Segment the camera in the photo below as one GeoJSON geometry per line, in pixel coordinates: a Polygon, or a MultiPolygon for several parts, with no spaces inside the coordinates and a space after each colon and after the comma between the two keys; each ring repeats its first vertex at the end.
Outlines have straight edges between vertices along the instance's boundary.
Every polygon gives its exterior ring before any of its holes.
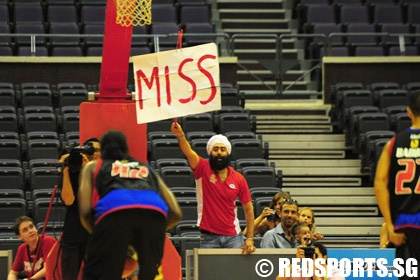
{"type": "Polygon", "coordinates": [[[266,217],[267,219],[267,221],[272,222],[277,221],[275,220],[280,220],[279,216],[277,214],[274,209],[273,209],[271,214],[266,217]]]}
{"type": "Polygon", "coordinates": [[[87,145],[85,146],[71,146],[68,150],[67,152],[69,155],[66,160],[65,163],[69,168],[71,171],[78,171],[81,169],[83,162],[83,158],[81,154],[92,155],[95,153],[95,148],[91,145],[87,145]]]}
{"type": "Polygon", "coordinates": [[[311,246],[305,246],[307,247],[302,247],[303,251],[304,249],[304,254],[305,258],[308,258],[313,259],[313,257],[315,253],[315,247],[311,246]]]}

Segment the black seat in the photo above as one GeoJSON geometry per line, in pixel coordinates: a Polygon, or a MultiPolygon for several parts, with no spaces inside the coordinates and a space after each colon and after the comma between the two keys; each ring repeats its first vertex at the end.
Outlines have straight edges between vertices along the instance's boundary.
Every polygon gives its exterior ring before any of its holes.
{"type": "Polygon", "coordinates": [[[57,122],[56,115],[53,113],[28,113],[23,116],[24,126],[24,132],[41,131],[57,131],[57,122]]]}
{"type": "Polygon", "coordinates": [[[33,167],[30,171],[30,190],[33,191],[37,189],[45,189],[52,190],[55,186],[60,184],[61,176],[58,167],[33,167]]]}
{"type": "Polygon", "coordinates": [[[276,175],[276,171],[273,167],[269,166],[248,166],[242,168],[241,171],[247,182],[250,189],[262,187],[273,187],[273,188],[278,186],[277,176],[276,175]]]}
{"type": "Polygon", "coordinates": [[[168,186],[170,188],[177,188],[181,187],[184,188],[186,187],[195,188],[195,181],[194,176],[190,167],[188,166],[166,166],[161,168],[160,168],[159,172],[162,178],[168,186]]]}
{"type": "Polygon", "coordinates": [[[152,141],[151,146],[151,159],[149,160],[155,161],[162,158],[185,158],[180,148],[179,149],[178,140],[176,139],[156,139],[152,141]]]}
{"type": "Polygon", "coordinates": [[[19,132],[19,121],[18,117],[16,113],[0,113],[0,131],[9,132],[19,132]]]}
{"type": "Polygon", "coordinates": [[[28,141],[27,146],[27,159],[28,161],[34,159],[55,159],[59,158],[61,151],[61,144],[60,140],[54,139],[32,139],[28,141]]]}
{"type": "Polygon", "coordinates": [[[245,138],[243,139],[235,139],[231,141],[232,149],[232,150],[230,157],[231,161],[235,161],[242,158],[266,158],[265,150],[268,150],[268,143],[264,143],[264,146],[260,139],[249,139],[245,138]]]}
{"type": "Polygon", "coordinates": [[[27,204],[25,199],[23,198],[0,198],[0,210],[2,214],[1,216],[0,214],[0,222],[9,222],[12,220],[16,217],[27,215],[27,204]]]}
{"type": "Polygon", "coordinates": [[[200,156],[204,158],[208,158],[207,147],[208,139],[192,139],[190,143],[193,150],[200,156]]]}
{"type": "Polygon", "coordinates": [[[24,190],[25,178],[24,170],[20,167],[0,167],[0,182],[1,180],[0,188],[3,189],[15,189],[24,190]]]}
{"type": "Polygon", "coordinates": [[[1,139],[0,144],[0,159],[14,159],[21,160],[22,154],[22,146],[20,140],[16,139],[1,139]]]}
{"type": "Polygon", "coordinates": [[[250,114],[246,112],[242,113],[223,113],[219,115],[218,122],[218,131],[223,134],[227,132],[234,131],[252,131],[251,120],[250,114]]]}
{"type": "Polygon", "coordinates": [[[213,119],[213,115],[210,113],[204,113],[200,114],[197,114],[189,115],[182,117],[182,127],[184,131],[186,133],[194,131],[214,131],[213,119]]]}
{"type": "MultiPolygon", "coordinates": [[[[50,203],[50,199],[48,198],[39,198],[34,201],[33,202],[33,217],[36,223],[40,223],[45,222],[45,220],[48,210],[50,203]]],[[[52,209],[49,217],[49,221],[50,223],[58,221],[63,221],[64,219],[66,208],[63,202],[60,200],[55,199],[53,202],[52,209]]]]}

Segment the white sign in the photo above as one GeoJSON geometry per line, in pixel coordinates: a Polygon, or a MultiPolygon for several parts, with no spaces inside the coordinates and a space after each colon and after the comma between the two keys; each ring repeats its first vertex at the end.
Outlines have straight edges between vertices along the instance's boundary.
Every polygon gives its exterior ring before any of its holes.
{"type": "Polygon", "coordinates": [[[151,122],[166,119],[212,111],[221,109],[220,83],[219,72],[219,65],[217,53],[217,46],[213,43],[168,51],[137,56],[132,57],[134,72],[137,121],[138,124],[151,122]]]}

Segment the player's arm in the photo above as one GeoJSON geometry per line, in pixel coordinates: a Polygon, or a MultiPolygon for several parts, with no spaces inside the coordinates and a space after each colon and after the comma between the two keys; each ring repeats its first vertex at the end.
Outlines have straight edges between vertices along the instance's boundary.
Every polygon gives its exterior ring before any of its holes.
{"type": "Polygon", "coordinates": [[[405,242],[405,238],[403,234],[398,234],[394,232],[394,227],[391,216],[390,203],[390,197],[388,189],[389,172],[390,168],[391,159],[389,154],[390,146],[390,141],[384,147],[378,162],[375,175],[374,186],[375,195],[378,203],[379,208],[384,218],[384,220],[387,226],[389,236],[389,240],[397,246],[401,245],[405,242]]]}
{"type": "Polygon", "coordinates": [[[80,219],[83,226],[89,233],[93,232],[94,223],[93,218],[92,199],[93,183],[93,175],[96,167],[97,161],[91,161],[83,167],[80,178],[79,188],[78,195],[79,205],[80,219]]]}
{"type": "Polygon", "coordinates": [[[160,176],[156,175],[162,196],[168,206],[169,210],[168,209],[167,224],[167,229],[169,229],[176,225],[182,218],[182,211],[174,195],[170,189],[167,186],[160,176]]]}
{"type": "Polygon", "coordinates": [[[186,138],[186,137],[179,123],[172,123],[171,128],[172,133],[176,136],[178,140],[179,146],[181,150],[187,159],[191,168],[194,169],[197,167],[199,161],[199,157],[197,153],[192,149],[190,144],[186,138]]]}

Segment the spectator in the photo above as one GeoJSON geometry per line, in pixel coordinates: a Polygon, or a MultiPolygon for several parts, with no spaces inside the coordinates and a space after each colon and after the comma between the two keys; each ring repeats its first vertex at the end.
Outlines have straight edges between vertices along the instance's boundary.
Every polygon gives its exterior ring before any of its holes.
{"type": "Polygon", "coordinates": [[[146,280],[153,280],[157,274],[163,254],[164,243],[166,234],[165,230],[173,226],[180,220],[182,215],[178,204],[173,194],[159,177],[145,164],[133,158],[129,154],[126,137],[121,131],[110,130],[101,137],[101,158],[87,163],[82,171],[79,190],[78,194],[81,222],[88,232],[92,234],[88,244],[85,264],[83,272],[83,279],[121,279],[123,272],[129,246],[132,245],[138,256],[138,261],[141,266],[139,279],[146,280]]]}
{"type": "MultiPolygon", "coordinates": [[[[284,277],[278,276],[277,275],[276,280],[322,280],[326,279],[333,280],[344,280],[345,278],[341,276],[338,269],[332,269],[332,276],[330,277],[327,276],[323,277],[318,276],[314,273],[312,277],[291,277],[292,269],[291,265],[288,272],[284,271],[284,277]]],[[[327,260],[328,256],[327,255],[327,248],[322,244],[315,241],[312,245],[313,249],[314,247],[314,251],[313,260],[321,258],[325,260],[322,265],[324,267],[324,271],[328,273],[327,260]]],[[[296,258],[300,259],[305,258],[305,251],[302,246],[297,246],[296,258]]],[[[315,272],[317,268],[315,266],[312,270],[315,272]]],[[[301,270],[299,268],[298,272],[301,274],[301,270]]]]}
{"type": "Polygon", "coordinates": [[[298,242],[293,235],[291,230],[293,225],[297,220],[298,208],[298,202],[292,199],[286,199],[281,203],[280,210],[280,218],[281,222],[273,229],[266,232],[263,237],[261,243],[261,248],[293,248],[297,246],[298,242]]]}
{"type": "MultiPolygon", "coordinates": [[[[261,213],[254,221],[254,235],[263,236],[267,231],[272,229],[277,226],[280,221],[280,206],[282,201],[286,199],[292,198],[288,192],[279,191],[278,193],[274,195],[271,202],[269,207],[265,207],[261,213]]],[[[248,230],[246,227],[243,234],[246,235],[248,230]]]]}
{"type": "Polygon", "coordinates": [[[314,212],[311,208],[307,207],[301,207],[298,213],[298,221],[304,222],[309,226],[311,234],[311,239],[314,240],[319,240],[324,239],[324,235],[319,232],[315,232],[315,227],[316,229],[315,222],[315,216],[314,212]]]}
{"type": "Polygon", "coordinates": [[[179,145],[189,164],[193,171],[196,181],[196,189],[198,205],[198,223],[201,233],[201,239],[200,243],[202,248],[242,248],[244,254],[249,254],[255,251],[255,247],[253,242],[254,230],[254,211],[250,192],[245,178],[238,172],[229,166],[229,156],[231,152],[231,145],[228,139],[224,136],[219,134],[211,137],[207,144],[207,152],[209,156],[209,161],[199,156],[192,148],[185,136],[181,126],[177,123],[173,123],[171,127],[171,131],[178,139],[179,145]],[[235,203],[238,198],[242,205],[245,214],[246,224],[248,230],[245,245],[236,213],[237,208],[235,203]]]}
{"type": "MultiPolygon", "coordinates": [[[[379,207],[384,219],[387,229],[389,241],[395,245],[396,249],[396,253],[395,257],[406,260],[410,258],[420,260],[420,244],[417,239],[420,235],[420,195],[418,179],[420,174],[420,89],[409,93],[407,113],[411,120],[411,127],[406,130],[399,133],[386,143],[377,164],[374,183],[374,188],[379,207]]],[[[403,276],[399,279],[406,279],[403,276]]]]}
{"type": "Polygon", "coordinates": [[[298,241],[299,245],[303,246],[307,246],[310,242],[311,244],[311,234],[309,226],[304,222],[301,222],[297,221],[292,227],[292,229],[291,229],[293,237],[298,241]]]}
{"type": "Polygon", "coordinates": [[[22,216],[15,219],[13,227],[15,233],[20,240],[23,240],[24,243],[19,246],[17,252],[13,265],[8,275],[7,280],[17,280],[20,272],[24,270],[28,280],[29,279],[45,279],[46,271],[45,261],[52,247],[55,245],[56,241],[53,237],[45,235],[39,235],[33,220],[30,217],[22,216]]]}

